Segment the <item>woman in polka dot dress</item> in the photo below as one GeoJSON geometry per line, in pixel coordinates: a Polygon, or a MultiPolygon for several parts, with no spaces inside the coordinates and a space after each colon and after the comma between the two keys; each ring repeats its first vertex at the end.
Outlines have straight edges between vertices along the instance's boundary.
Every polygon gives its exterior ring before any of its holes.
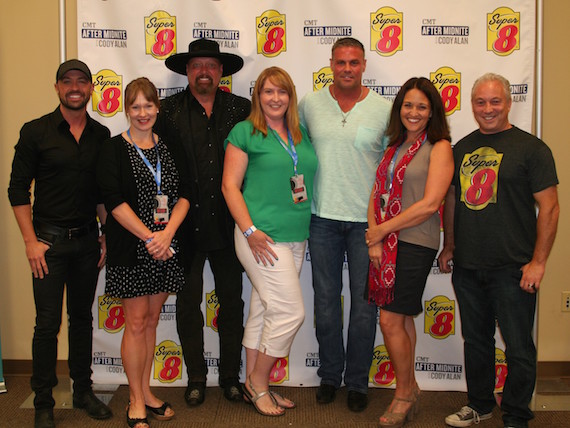
{"type": "Polygon", "coordinates": [[[149,383],[156,337],[156,330],[161,309],[169,293],[175,293],[183,287],[184,280],[176,234],[189,209],[189,183],[184,162],[185,157],[173,154],[166,145],[152,130],[158,113],[159,101],[155,87],[147,78],[140,78],[130,82],[125,91],[125,110],[130,123],[129,129],[104,143],[98,165],[97,177],[107,211],[109,215],[106,223],[107,249],[106,293],[121,300],[125,318],[125,328],[121,346],[122,361],[129,382],[130,398],[126,421],[130,427],[143,428],[148,426],[147,411],[157,419],[168,420],[175,416],[171,406],[159,399],[151,392],[149,383]]]}

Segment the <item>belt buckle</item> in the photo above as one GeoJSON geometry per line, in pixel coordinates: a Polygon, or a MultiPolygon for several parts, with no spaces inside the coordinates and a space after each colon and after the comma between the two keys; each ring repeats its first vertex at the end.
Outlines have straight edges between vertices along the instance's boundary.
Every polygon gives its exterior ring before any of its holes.
{"type": "Polygon", "coordinates": [[[68,240],[71,240],[72,238],[73,233],[72,235],[72,229],[68,229],[68,240]]]}

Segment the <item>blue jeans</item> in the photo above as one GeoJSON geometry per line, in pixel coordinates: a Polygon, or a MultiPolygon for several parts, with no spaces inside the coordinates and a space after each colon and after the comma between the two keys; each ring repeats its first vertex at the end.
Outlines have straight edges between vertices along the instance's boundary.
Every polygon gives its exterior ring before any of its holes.
{"type": "Polygon", "coordinates": [[[63,237],[57,238],[49,250],[44,254],[49,272],[43,279],[33,278],[33,291],[36,309],[36,321],[32,347],[33,369],[30,386],[35,393],[34,405],[36,409],[53,408],[55,402],[52,396],[52,390],[57,384],[56,368],[58,336],[62,319],[62,306],[64,289],[67,293],[67,301],[69,353],[68,362],[74,390],[74,394],[80,395],[91,390],[92,328],[92,306],[96,289],[99,270],[97,265],[100,255],[100,246],[98,240],[98,233],[94,231],[82,237],[70,239],[63,237]]]}
{"type": "Polygon", "coordinates": [[[311,258],[316,324],[316,334],[319,346],[320,367],[317,372],[322,383],[340,387],[344,370],[344,382],[349,390],[367,393],[369,372],[372,360],[377,320],[377,308],[375,304],[370,304],[366,298],[367,293],[369,260],[365,237],[366,223],[348,222],[325,219],[313,215],[311,220],[309,246],[311,258]],[[348,260],[351,298],[346,356],[343,341],[343,309],[341,304],[342,274],[345,251],[348,260]]]}
{"type": "Polygon", "coordinates": [[[526,428],[533,415],[528,406],[534,389],[536,376],[536,349],[532,337],[536,300],[536,295],[525,292],[518,286],[523,272],[516,266],[493,270],[469,270],[455,265],[452,278],[459,305],[464,341],[465,367],[469,405],[480,413],[489,413],[496,403],[493,394],[495,382],[495,343],[494,339],[496,318],[505,343],[508,374],[504,386],[501,407],[503,411],[503,424],[526,428]]]}

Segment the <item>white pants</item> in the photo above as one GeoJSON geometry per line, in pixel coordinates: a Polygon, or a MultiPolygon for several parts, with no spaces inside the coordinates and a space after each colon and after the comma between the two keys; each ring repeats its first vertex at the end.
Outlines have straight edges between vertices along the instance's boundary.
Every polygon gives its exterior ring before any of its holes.
{"type": "Polygon", "coordinates": [[[253,286],[251,293],[249,314],[245,327],[242,343],[246,348],[257,349],[261,352],[273,357],[280,358],[288,355],[295,335],[303,323],[305,314],[300,282],[299,277],[305,253],[306,241],[300,242],[268,244],[278,257],[273,266],[256,262],[246,238],[236,225],[235,234],[235,241],[236,253],[253,286]]]}

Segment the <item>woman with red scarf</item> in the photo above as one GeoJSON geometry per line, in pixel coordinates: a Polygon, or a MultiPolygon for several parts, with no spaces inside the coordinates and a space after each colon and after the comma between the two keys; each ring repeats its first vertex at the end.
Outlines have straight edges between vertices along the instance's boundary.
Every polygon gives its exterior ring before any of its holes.
{"type": "Polygon", "coordinates": [[[369,296],[380,308],[380,325],[397,381],[394,399],[380,420],[380,427],[400,427],[418,411],[419,388],[415,380],[414,367],[416,337],[415,332],[414,317],[422,312],[421,300],[427,278],[439,247],[440,231],[439,209],[451,182],[454,166],[449,130],[440,94],[427,78],[411,78],[402,86],[393,104],[387,134],[389,141],[388,147],[379,165],[368,209],[369,228],[365,236],[370,258],[369,296]]]}

